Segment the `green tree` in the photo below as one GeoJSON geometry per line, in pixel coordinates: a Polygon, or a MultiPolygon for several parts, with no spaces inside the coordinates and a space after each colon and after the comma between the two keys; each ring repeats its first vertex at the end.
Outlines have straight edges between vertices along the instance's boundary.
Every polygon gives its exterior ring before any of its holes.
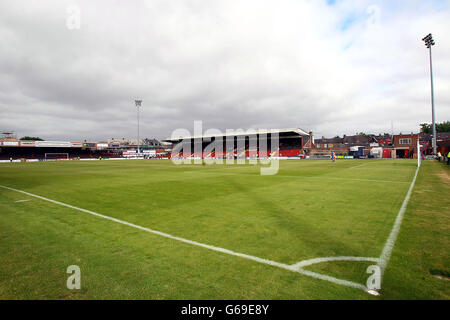
{"type": "Polygon", "coordinates": [[[373,137],[377,136],[376,135],[376,134],[369,133],[369,134],[362,132],[358,133],[357,135],[368,138],[373,137]]]}
{"type": "Polygon", "coordinates": [[[428,134],[432,133],[432,126],[431,124],[423,123],[419,125],[421,126],[421,133],[428,134]]]}
{"type": "Polygon", "coordinates": [[[450,132],[450,121],[447,121],[443,122],[439,124],[438,123],[437,131],[440,132],[450,132]]]}
{"type": "MultiPolygon", "coordinates": [[[[439,133],[446,132],[450,132],[450,121],[445,121],[441,123],[436,123],[436,131],[439,133]]],[[[421,127],[421,133],[430,134],[432,134],[432,124],[424,123],[420,125],[421,127]]]]}
{"type": "Polygon", "coordinates": [[[20,139],[20,140],[35,141],[43,141],[45,140],[38,137],[35,137],[25,136],[21,138],[20,139]]]}

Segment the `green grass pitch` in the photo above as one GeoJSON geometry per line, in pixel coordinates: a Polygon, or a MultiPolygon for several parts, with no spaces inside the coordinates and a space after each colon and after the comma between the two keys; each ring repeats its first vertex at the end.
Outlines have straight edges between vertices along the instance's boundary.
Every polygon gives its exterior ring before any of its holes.
{"type": "MultiPolygon", "coordinates": [[[[416,171],[416,162],[412,160],[342,160],[335,162],[321,160],[299,161],[281,161],[278,175],[261,177],[258,165],[175,165],[169,160],[128,160],[123,161],[82,161],[26,163],[8,163],[0,165],[0,184],[182,238],[289,265],[308,259],[343,256],[364,257],[379,257],[416,171]]],[[[380,296],[374,297],[361,290],[337,284],[279,268],[170,239],[0,187],[0,299],[450,299],[449,210],[450,172],[448,167],[436,162],[425,161],[421,168],[389,263],[385,273],[380,296]],[[78,265],[81,270],[81,290],[69,290],[66,286],[68,265],[78,265]]],[[[364,285],[369,274],[365,270],[374,262],[339,261],[314,264],[304,269],[364,285]]]]}

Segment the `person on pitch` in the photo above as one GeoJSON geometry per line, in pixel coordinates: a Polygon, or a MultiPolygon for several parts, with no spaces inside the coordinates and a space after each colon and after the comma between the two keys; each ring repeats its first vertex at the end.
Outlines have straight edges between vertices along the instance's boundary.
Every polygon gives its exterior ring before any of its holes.
{"type": "Polygon", "coordinates": [[[332,151],[331,156],[332,162],[336,162],[336,155],[334,151],[332,151]]]}

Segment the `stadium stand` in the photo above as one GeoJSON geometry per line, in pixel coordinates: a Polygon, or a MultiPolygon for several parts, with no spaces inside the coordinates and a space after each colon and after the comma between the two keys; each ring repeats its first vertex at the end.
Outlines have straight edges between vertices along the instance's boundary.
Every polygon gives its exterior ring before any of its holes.
{"type": "MultiPolygon", "coordinates": [[[[121,152],[117,150],[98,150],[94,148],[74,147],[44,147],[22,146],[19,144],[18,146],[4,145],[0,140],[0,160],[9,160],[10,158],[17,159],[27,159],[44,160],[46,159],[46,154],[68,154],[68,159],[83,158],[83,159],[90,158],[108,158],[119,157],[121,156],[121,152]]],[[[65,156],[60,158],[62,159],[66,157],[65,156]]],[[[47,159],[51,159],[48,156],[47,159]]]]}
{"type": "Polygon", "coordinates": [[[183,158],[188,158],[192,157],[197,158],[253,158],[257,157],[261,158],[270,157],[274,157],[296,158],[304,156],[307,143],[311,145],[312,134],[298,128],[292,129],[281,129],[241,132],[234,134],[212,135],[192,136],[176,138],[168,138],[164,140],[177,146],[175,152],[172,157],[183,158]],[[212,142],[217,144],[216,150],[205,152],[205,150],[212,142]],[[279,138],[276,145],[271,146],[272,135],[276,134],[279,138]],[[196,148],[203,150],[200,153],[196,148]]]}

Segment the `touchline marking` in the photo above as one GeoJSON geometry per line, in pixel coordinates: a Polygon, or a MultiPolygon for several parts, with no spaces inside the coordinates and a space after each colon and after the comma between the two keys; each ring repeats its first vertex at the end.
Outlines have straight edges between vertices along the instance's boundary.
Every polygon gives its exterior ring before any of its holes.
{"type": "Polygon", "coordinates": [[[351,257],[344,256],[340,257],[332,257],[318,258],[307,260],[303,260],[291,266],[294,268],[302,268],[315,264],[327,262],[344,261],[355,261],[359,262],[362,261],[379,262],[379,258],[363,257],[351,257]]]}
{"type": "Polygon", "coordinates": [[[115,218],[111,217],[88,210],[37,195],[24,191],[1,185],[0,186],[1,188],[20,193],[46,201],[62,206],[86,213],[118,223],[167,238],[192,245],[197,246],[218,252],[254,261],[263,264],[269,265],[314,278],[323,280],[338,284],[363,290],[367,292],[368,290],[366,286],[350,281],[340,279],[318,273],[305,270],[297,266],[299,264],[293,265],[289,265],[270,260],[257,257],[214,246],[186,239],[148,228],[144,227],[115,218]]]}
{"type": "Polygon", "coordinates": [[[390,258],[397,238],[400,230],[401,223],[409,201],[411,196],[420,167],[417,167],[415,174],[408,191],[400,209],[397,216],[390,234],[386,242],[382,252],[380,256],[378,265],[381,270],[381,281],[383,278],[384,272],[386,268],[390,258]]]}
{"type": "Polygon", "coordinates": [[[15,203],[19,203],[31,201],[31,199],[26,199],[28,200],[19,200],[15,201],[15,203]]]}
{"type": "MultiPolygon", "coordinates": [[[[388,183],[409,184],[409,181],[403,181],[381,180],[368,179],[348,178],[331,177],[321,176],[303,176],[287,175],[278,174],[270,177],[274,177],[274,176],[278,177],[306,179],[310,179],[333,180],[350,181],[365,182],[388,183]]],[[[202,171],[189,170],[184,172],[184,173],[207,174],[223,175],[238,176],[248,176],[259,177],[257,176],[266,177],[261,175],[258,173],[253,174],[245,173],[239,173],[217,172],[218,173],[213,172],[209,172],[210,170],[206,171],[202,171]]]]}

